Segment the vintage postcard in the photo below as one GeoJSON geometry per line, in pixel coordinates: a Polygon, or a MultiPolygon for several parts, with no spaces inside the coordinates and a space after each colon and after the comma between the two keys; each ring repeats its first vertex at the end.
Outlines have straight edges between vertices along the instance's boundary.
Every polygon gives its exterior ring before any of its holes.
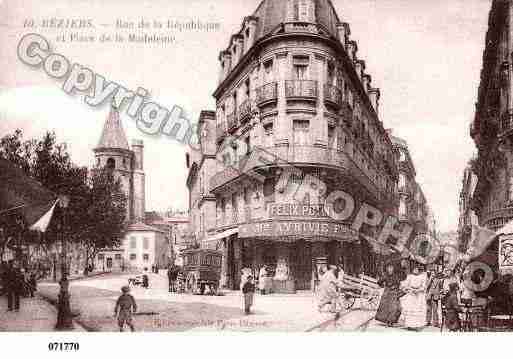
{"type": "MultiPolygon", "coordinates": [[[[92,332],[167,332],[233,334],[241,333],[379,333],[444,335],[467,332],[512,332],[513,328],[513,0],[243,0],[42,0],[36,1],[0,0],[0,331],[72,334],[92,332]]],[[[48,351],[80,351],[80,342],[48,341],[48,351]]]]}

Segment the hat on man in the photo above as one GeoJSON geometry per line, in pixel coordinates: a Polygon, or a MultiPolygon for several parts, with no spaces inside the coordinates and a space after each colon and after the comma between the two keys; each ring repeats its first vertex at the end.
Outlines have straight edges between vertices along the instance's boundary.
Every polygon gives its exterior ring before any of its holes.
{"type": "Polygon", "coordinates": [[[129,286],[123,286],[121,289],[121,290],[123,293],[127,293],[131,291],[130,290],[129,286]]]}

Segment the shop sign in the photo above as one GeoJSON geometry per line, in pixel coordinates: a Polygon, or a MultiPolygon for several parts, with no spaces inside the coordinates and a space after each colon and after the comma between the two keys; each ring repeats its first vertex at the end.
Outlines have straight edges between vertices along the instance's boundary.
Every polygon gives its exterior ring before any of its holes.
{"type": "Polygon", "coordinates": [[[358,238],[358,233],[350,228],[349,226],[332,221],[310,221],[306,220],[290,221],[279,221],[275,220],[273,221],[252,223],[248,224],[244,224],[239,227],[239,238],[266,237],[276,237],[277,240],[283,240],[279,237],[313,237],[318,236],[333,239],[345,240],[358,238]]]}
{"type": "Polygon", "coordinates": [[[268,212],[269,218],[281,218],[285,217],[308,218],[325,218],[329,217],[327,213],[323,204],[315,205],[309,205],[293,203],[270,203],[268,206],[268,212]]]}

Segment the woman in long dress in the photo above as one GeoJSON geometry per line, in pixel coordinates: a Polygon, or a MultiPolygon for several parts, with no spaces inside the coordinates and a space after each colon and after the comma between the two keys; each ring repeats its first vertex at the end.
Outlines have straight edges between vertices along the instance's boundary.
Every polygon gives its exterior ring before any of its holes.
{"type": "Polygon", "coordinates": [[[426,315],[427,311],[426,294],[426,289],[427,277],[425,272],[423,273],[420,272],[420,266],[416,266],[401,284],[401,288],[406,294],[400,299],[404,322],[404,326],[409,329],[419,329],[426,326],[426,315]]]}
{"type": "Polygon", "coordinates": [[[386,324],[387,326],[391,326],[397,322],[401,314],[400,297],[400,279],[398,274],[394,272],[394,266],[390,263],[386,268],[386,272],[383,278],[379,281],[379,285],[385,288],[382,296],[381,297],[380,304],[375,317],[376,320],[386,324]]]}

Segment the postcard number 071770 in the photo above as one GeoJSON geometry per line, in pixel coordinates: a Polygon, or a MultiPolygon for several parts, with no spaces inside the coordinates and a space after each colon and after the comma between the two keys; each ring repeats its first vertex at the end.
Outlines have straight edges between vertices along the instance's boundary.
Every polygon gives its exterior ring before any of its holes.
{"type": "Polygon", "coordinates": [[[79,349],[79,343],[77,342],[70,342],[66,343],[60,342],[50,342],[48,345],[48,350],[51,351],[78,351],[79,349]]]}

